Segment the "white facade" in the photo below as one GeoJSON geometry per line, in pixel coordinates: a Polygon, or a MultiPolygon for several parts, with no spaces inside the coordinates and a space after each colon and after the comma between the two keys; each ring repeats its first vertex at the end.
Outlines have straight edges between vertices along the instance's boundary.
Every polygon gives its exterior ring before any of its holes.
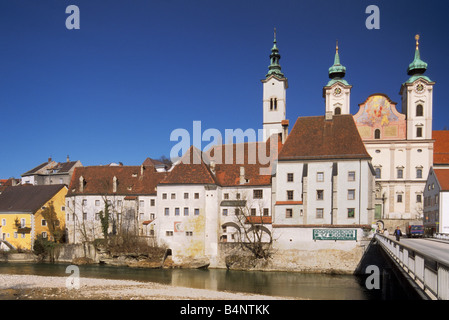
{"type": "Polygon", "coordinates": [[[330,112],[335,115],[336,114],[350,114],[350,94],[352,86],[346,85],[339,81],[338,81],[329,86],[324,87],[323,92],[323,96],[325,99],[325,111],[330,112]]]}
{"type": "Polygon", "coordinates": [[[286,90],[289,86],[286,78],[281,79],[275,76],[271,76],[262,81],[263,85],[263,119],[264,141],[266,141],[272,134],[279,133],[283,133],[282,121],[286,119],[286,90]]]}

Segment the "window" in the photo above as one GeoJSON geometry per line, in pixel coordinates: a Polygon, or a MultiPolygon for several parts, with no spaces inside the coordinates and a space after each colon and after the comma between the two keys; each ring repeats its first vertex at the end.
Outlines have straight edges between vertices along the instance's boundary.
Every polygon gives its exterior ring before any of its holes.
{"type": "Polygon", "coordinates": [[[222,211],[222,215],[225,216],[229,215],[228,214],[228,209],[223,209],[222,211]]]}
{"type": "Polygon", "coordinates": [[[140,200],[139,203],[139,207],[144,207],[144,200],[140,200]]]}
{"type": "Polygon", "coordinates": [[[292,218],[293,214],[293,209],[291,208],[286,208],[286,218],[292,218]]]}
{"type": "Polygon", "coordinates": [[[71,214],[67,213],[66,218],[67,222],[68,221],[70,220],[70,215],[71,214]]]}
{"type": "Polygon", "coordinates": [[[287,173],[287,182],[292,182],[294,181],[294,177],[293,173],[287,173]]]}
{"type": "Polygon", "coordinates": [[[227,200],[229,199],[229,193],[224,193],[224,199],[227,200]]]}
{"type": "Polygon", "coordinates": [[[122,205],[122,200],[117,200],[117,206],[120,208],[122,205]]]}
{"type": "Polygon", "coordinates": [[[199,193],[194,193],[194,199],[199,199],[199,193]]]}
{"type": "Polygon", "coordinates": [[[324,191],[322,190],[317,190],[317,195],[316,199],[319,200],[323,200],[324,198],[324,191]]]}
{"type": "MultiPolygon", "coordinates": [[[[25,238],[26,236],[26,234],[25,233],[21,233],[21,238],[25,238]]],[[[9,232],[8,234],[8,239],[9,237],[9,232]]]]}
{"type": "Polygon", "coordinates": [[[151,199],[150,202],[150,206],[155,206],[155,199],[151,199]]]}
{"type": "Polygon", "coordinates": [[[236,198],[238,201],[241,197],[241,194],[239,193],[236,194],[236,198]]]}
{"type": "Polygon", "coordinates": [[[348,181],[355,181],[355,171],[349,171],[348,174],[348,181]]]}
{"type": "Polygon", "coordinates": [[[180,208],[175,208],[175,216],[179,216],[180,214],[180,208]]]}
{"type": "Polygon", "coordinates": [[[169,208],[165,208],[164,211],[165,216],[169,216],[169,208]]]}
{"type": "Polygon", "coordinates": [[[167,193],[163,193],[162,195],[162,199],[165,199],[163,200],[167,199],[167,193]]]}
{"type": "Polygon", "coordinates": [[[2,219],[2,226],[6,226],[6,219],[2,219]]]}
{"type": "Polygon", "coordinates": [[[417,203],[421,203],[422,201],[422,195],[418,194],[417,196],[416,194],[416,201],[417,203]]]}
{"type": "Polygon", "coordinates": [[[23,218],[21,220],[21,226],[23,229],[26,225],[26,220],[27,219],[23,218]]]}
{"type": "Polygon", "coordinates": [[[140,220],[142,221],[144,218],[144,213],[140,213],[139,216],[140,220]]]}
{"type": "Polygon", "coordinates": [[[374,132],[374,138],[376,139],[380,139],[380,129],[376,129],[374,132]]]}
{"type": "Polygon", "coordinates": [[[402,203],[402,194],[398,194],[397,197],[397,201],[398,203],[402,203]]]}
{"type": "Polygon", "coordinates": [[[42,219],[41,222],[41,226],[46,226],[47,224],[46,220],[44,219],[42,219]]]}
{"type": "Polygon", "coordinates": [[[419,116],[423,116],[423,106],[420,104],[416,106],[416,114],[417,118],[419,116]]]}
{"type": "Polygon", "coordinates": [[[422,169],[418,168],[416,171],[416,178],[422,178],[422,169]]]}
{"type": "Polygon", "coordinates": [[[324,180],[324,173],[322,172],[317,172],[317,182],[323,182],[324,180]]]}
{"type": "Polygon", "coordinates": [[[418,137],[422,137],[422,129],[424,128],[420,127],[415,128],[417,129],[416,132],[416,136],[418,137]]]}
{"type": "Polygon", "coordinates": [[[189,199],[189,193],[184,193],[184,199],[189,199]]]}
{"type": "Polygon", "coordinates": [[[276,110],[277,110],[277,98],[271,98],[270,101],[270,109],[271,111],[276,110]]]}
{"type": "Polygon", "coordinates": [[[184,209],[184,216],[188,216],[189,214],[189,209],[190,208],[186,207],[184,209]]]}
{"type": "Polygon", "coordinates": [[[317,208],[316,211],[316,217],[317,219],[321,219],[323,218],[323,214],[324,210],[323,208],[317,208]]]}
{"type": "Polygon", "coordinates": [[[240,209],[238,208],[235,209],[235,214],[236,216],[240,215],[240,209]]]}
{"type": "Polygon", "coordinates": [[[268,208],[264,208],[263,211],[263,215],[265,216],[269,216],[269,209],[268,208]]]}
{"type": "Polygon", "coordinates": [[[336,107],[334,111],[335,116],[336,115],[340,115],[341,113],[341,108],[340,107],[336,107]]]}
{"type": "Polygon", "coordinates": [[[256,199],[261,199],[263,198],[263,194],[262,190],[254,190],[253,193],[253,198],[256,199]]]}
{"type": "Polygon", "coordinates": [[[375,177],[376,179],[380,179],[381,177],[381,170],[380,168],[376,168],[375,171],[375,175],[376,173],[375,177]]]}
{"type": "Polygon", "coordinates": [[[173,236],[173,231],[166,231],[166,236],[173,236]]]}
{"type": "Polygon", "coordinates": [[[193,236],[193,232],[191,231],[187,231],[185,232],[186,236],[190,237],[193,236]]]}
{"type": "Polygon", "coordinates": [[[348,218],[354,218],[355,216],[355,208],[348,208],[347,210],[348,214],[348,218]]]}
{"type": "Polygon", "coordinates": [[[61,206],[61,211],[65,211],[65,206],[61,206]]]}
{"type": "Polygon", "coordinates": [[[355,189],[349,189],[348,192],[348,200],[354,200],[355,198],[355,189]]]}
{"type": "Polygon", "coordinates": [[[14,238],[18,238],[18,233],[16,232],[14,232],[14,238]]]}
{"type": "Polygon", "coordinates": [[[402,168],[398,168],[397,171],[397,178],[401,179],[402,177],[403,179],[403,170],[402,168]]]}
{"type": "Polygon", "coordinates": [[[198,216],[200,213],[200,212],[199,208],[195,208],[194,211],[194,215],[198,216]]]}
{"type": "Polygon", "coordinates": [[[176,199],[176,193],[171,193],[171,198],[172,200],[176,199]]]}
{"type": "Polygon", "coordinates": [[[287,200],[293,200],[293,190],[288,190],[287,193],[287,200]]]}
{"type": "Polygon", "coordinates": [[[100,206],[100,200],[95,200],[95,206],[100,206]]]}
{"type": "Polygon", "coordinates": [[[87,212],[83,212],[83,220],[87,220],[87,212]]]}
{"type": "Polygon", "coordinates": [[[87,205],[87,200],[85,199],[82,200],[82,205],[85,206],[87,205]]]}
{"type": "Polygon", "coordinates": [[[98,211],[95,215],[95,219],[96,221],[100,220],[100,215],[98,211]]]}
{"type": "Polygon", "coordinates": [[[256,209],[255,208],[251,208],[251,216],[256,216],[256,209]]]}

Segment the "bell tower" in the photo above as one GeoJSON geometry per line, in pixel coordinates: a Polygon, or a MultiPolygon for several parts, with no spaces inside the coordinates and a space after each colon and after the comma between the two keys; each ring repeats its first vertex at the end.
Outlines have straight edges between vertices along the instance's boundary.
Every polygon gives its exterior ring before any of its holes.
{"type": "Polygon", "coordinates": [[[416,43],[414,59],[407,69],[407,73],[410,77],[401,87],[400,94],[402,97],[402,113],[406,115],[407,127],[407,140],[418,139],[432,139],[432,120],[433,98],[433,87],[435,83],[426,76],[424,74],[427,69],[427,63],[421,60],[419,48],[419,35],[415,35],[415,39],[416,43]]]}
{"type": "MultiPolygon", "coordinates": [[[[277,48],[276,29],[274,29],[274,37],[273,46],[271,50],[269,70],[265,79],[261,80],[263,84],[263,122],[264,142],[273,134],[278,133],[285,134],[283,128],[283,120],[285,126],[286,114],[286,90],[288,87],[288,82],[281,70],[281,67],[279,63],[280,58],[279,49],[277,48]]],[[[284,140],[287,137],[283,137],[284,140]]]]}
{"type": "Polygon", "coordinates": [[[346,68],[340,63],[339,50],[338,43],[337,41],[336,47],[336,51],[334,59],[334,63],[329,69],[329,76],[330,80],[327,84],[323,89],[323,96],[325,99],[325,110],[326,114],[331,113],[332,115],[341,114],[350,114],[350,92],[352,87],[344,78],[346,72],[346,68]]]}

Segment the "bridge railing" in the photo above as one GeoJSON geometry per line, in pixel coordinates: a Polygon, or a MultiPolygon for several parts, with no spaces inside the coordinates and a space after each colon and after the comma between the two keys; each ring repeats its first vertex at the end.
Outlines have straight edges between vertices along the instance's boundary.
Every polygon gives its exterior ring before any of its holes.
{"type": "Polygon", "coordinates": [[[442,261],[410,247],[402,244],[392,239],[376,233],[375,239],[376,238],[384,249],[420,288],[430,299],[449,300],[449,264],[442,261]]]}

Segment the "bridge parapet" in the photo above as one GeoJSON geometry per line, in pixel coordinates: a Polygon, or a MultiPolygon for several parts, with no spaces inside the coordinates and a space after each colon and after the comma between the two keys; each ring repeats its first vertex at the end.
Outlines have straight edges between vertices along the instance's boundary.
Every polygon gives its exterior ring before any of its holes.
{"type": "Polygon", "coordinates": [[[429,299],[438,300],[449,300],[449,265],[442,261],[410,247],[380,234],[376,234],[375,238],[381,245],[384,250],[409,279],[415,283],[429,299]]]}

